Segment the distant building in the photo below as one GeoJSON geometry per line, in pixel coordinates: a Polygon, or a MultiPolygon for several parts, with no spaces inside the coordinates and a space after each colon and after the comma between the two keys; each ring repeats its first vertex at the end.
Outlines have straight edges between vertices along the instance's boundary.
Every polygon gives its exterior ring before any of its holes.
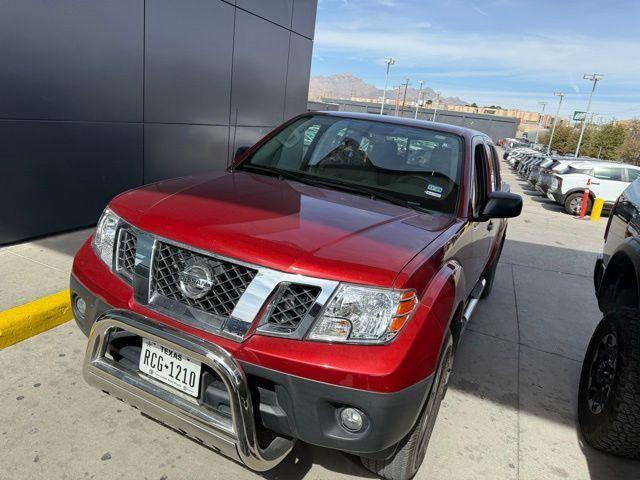
{"type": "MultiPolygon", "coordinates": [[[[455,111],[469,113],[513,117],[517,118],[519,123],[537,124],[539,123],[545,128],[549,127],[553,124],[554,116],[546,114],[542,115],[538,112],[534,112],[517,109],[509,109],[490,107],[476,107],[467,105],[463,106],[453,105],[445,105],[439,108],[442,108],[451,111],[455,111]]],[[[561,124],[567,121],[559,117],[558,120],[561,124]]]]}

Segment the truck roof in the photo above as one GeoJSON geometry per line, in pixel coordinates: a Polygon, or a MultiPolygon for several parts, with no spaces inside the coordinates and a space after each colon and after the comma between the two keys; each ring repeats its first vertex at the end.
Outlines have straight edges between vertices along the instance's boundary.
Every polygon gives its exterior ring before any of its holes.
{"type": "Polygon", "coordinates": [[[324,111],[314,111],[309,113],[321,115],[370,121],[381,123],[386,123],[422,128],[434,129],[448,133],[454,134],[470,139],[476,136],[483,136],[490,140],[488,135],[479,131],[463,127],[442,123],[423,120],[417,120],[408,118],[366,113],[350,112],[324,111]]]}

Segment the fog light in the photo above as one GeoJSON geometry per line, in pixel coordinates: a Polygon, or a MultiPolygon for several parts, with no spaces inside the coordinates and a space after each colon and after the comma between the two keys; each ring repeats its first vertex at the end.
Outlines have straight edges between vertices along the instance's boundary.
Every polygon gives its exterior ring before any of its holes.
{"type": "Polygon", "coordinates": [[[340,419],[343,427],[348,430],[353,432],[357,432],[363,429],[364,421],[364,414],[358,410],[354,408],[343,408],[340,413],[340,419]]]}
{"type": "Polygon", "coordinates": [[[81,297],[80,296],[76,296],[74,301],[75,303],[75,309],[79,315],[83,318],[85,317],[86,311],[86,304],[85,300],[81,297]]]}

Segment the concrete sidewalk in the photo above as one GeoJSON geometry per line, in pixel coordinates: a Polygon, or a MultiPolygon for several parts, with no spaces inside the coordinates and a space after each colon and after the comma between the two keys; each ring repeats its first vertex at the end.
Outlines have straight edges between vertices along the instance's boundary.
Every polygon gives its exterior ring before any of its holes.
{"type": "MultiPolygon", "coordinates": [[[[606,217],[597,223],[576,220],[563,213],[561,207],[527,189],[503,163],[503,174],[514,192],[523,194],[525,204],[522,216],[510,222],[508,236],[492,295],[479,305],[457,353],[452,382],[439,415],[425,462],[415,478],[464,480],[471,479],[552,479],[599,480],[640,478],[640,464],[603,454],[584,445],[576,426],[576,394],[581,364],[587,342],[601,315],[596,306],[591,276],[594,260],[601,249],[606,217]]],[[[86,339],[72,322],[0,351],[0,378],[0,479],[22,480],[59,478],[190,479],[304,479],[372,478],[355,457],[300,443],[281,465],[260,476],[144,417],[132,408],[85,385],[81,372],[86,339]]],[[[24,250],[10,255],[24,257],[24,250]]]]}
{"type": "Polygon", "coordinates": [[[94,229],[85,229],[0,248],[0,311],[6,310],[27,303],[68,288],[70,273],[74,254],[91,234],[94,229]]]}

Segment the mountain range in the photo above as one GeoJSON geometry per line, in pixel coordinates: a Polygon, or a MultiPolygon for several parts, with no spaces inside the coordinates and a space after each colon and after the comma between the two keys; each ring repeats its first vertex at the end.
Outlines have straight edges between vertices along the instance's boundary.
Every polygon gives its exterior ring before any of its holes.
{"type": "MultiPolygon", "coordinates": [[[[350,73],[340,73],[328,76],[313,76],[310,78],[309,99],[314,100],[318,100],[322,98],[337,98],[341,99],[358,98],[365,98],[379,101],[383,94],[383,90],[350,73]]],[[[467,105],[467,102],[457,97],[441,97],[441,102],[446,104],[455,105],[467,105]]],[[[407,102],[413,102],[417,101],[419,89],[409,86],[407,90],[407,102]]],[[[423,87],[423,98],[426,100],[436,100],[437,94],[431,87],[423,87]]],[[[394,88],[391,81],[387,91],[386,98],[394,101],[398,93],[398,87],[394,88]]],[[[401,88],[399,94],[401,100],[404,94],[404,88],[401,88]]]]}

